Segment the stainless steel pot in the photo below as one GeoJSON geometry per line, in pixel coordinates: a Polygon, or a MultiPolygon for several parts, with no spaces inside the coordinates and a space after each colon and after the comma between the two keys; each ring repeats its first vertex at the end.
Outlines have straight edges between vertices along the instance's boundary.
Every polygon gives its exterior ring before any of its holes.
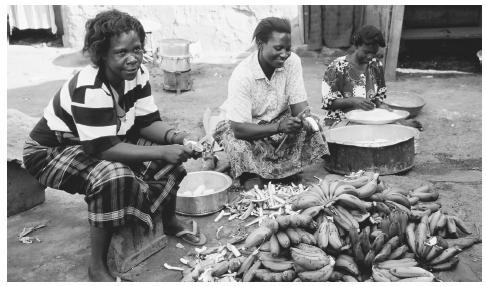
{"type": "Polygon", "coordinates": [[[385,175],[399,173],[406,171],[412,168],[414,164],[415,147],[414,141],[418,131],[410,127],[392,124],[384,125],[353,125],[330,129],[325,132],[325,136],[329,147],[330,155],[325,157],[325,168],[332,172],[342,174],[346,174],[360,170],[364,170],[376,172],[385,175]]]}
{"type": "Polygon", "coordinates": [[[188,173],[181,183],[177,196],[176,213],[184,215],[197,216],[202,216],[217,212],[224,208],[228,201],[228,195],[227,190],[232,184],[232,179],[225,174],[213,171],[201,171],[188,173]],[[204,195],[196,196],[190,194],[202,184],[206,190],[212,189],[212,192],[205,192],[204,195]]]}

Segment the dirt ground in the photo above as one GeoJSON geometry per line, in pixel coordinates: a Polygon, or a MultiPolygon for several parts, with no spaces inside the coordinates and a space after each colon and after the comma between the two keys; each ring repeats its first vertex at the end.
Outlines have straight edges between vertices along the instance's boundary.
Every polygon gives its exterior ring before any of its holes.
{"type": "MultiPolygon", "coordinates": [[[[414,93],[420,95],[427,103],[417,118],[426,128],[420,135],[414,169],[400,176],[385,176],[384,179],[394,182],[431,182],[440,192],[440,201],[445,211],[456,214],[465,221],[470,228],[482,227],[481,213],[482,161],[481,153],[482,85],[481,73],[462,76],[411,76],[399,75],[397,81],[388,83],[389,97],[396,93],[414,93]]],[[[45,203],[27,211],[7,218],[7,275],[8,281],[87,281],[86,267],[89,255],[88,223],[86,219],[86,206],[81,196],[67,194],[57,190],[47,189],[45,203]],[[19,243],[15,237],[23,228],[40,222],[48,226],[35,233],[43,242],[29,245],[19,243]]],[[[73,71],[87,62],[74,51],[60,48],[21,46],[8,46],[8,87],[7,96],[8,108],[14,108],[34,117],[41,117],[43,109],[51,97],[73,71]]],[[[156,67],[150,68],[152,90],[164,121],[181,128],[202,134],[202,117],[205,109],[219,106],[226,97],[227,81],[235,64],[192,63],[191,75],[194,81],[193,90],[178,94],[162,90],[162,71],[156,67]]],[[[170,238],[166,248],[129,272],[128,276],[137,281],[178,281],[181,277],[178,272],[163,270],[163,262],[180,266],[178,259],[191,248],[186,244],[185,250],[176,248],[177,240],[170,238]]],[[[481,281],[482,273],[481,243],[460,254],[461,263],[454,272],[439,273],[439,277],[445,281],[481,281]]],[[[305,84],[311,106],[314,112],[322,113],[320,106],[320,88],[324,65],[329,59],[311,54],[302,58],[305,84]]],[[[233,226],[223,220],[217,224],[213,223],[214,215],[196,219],[210,236],[207,246],[218,245],[213,235],[218,227],[223,224],[229,231],[233,226]]],[[[320,163],[308,168],[304,173],[304,182],[311,180],[313,175],[323,176],[327,173],[320,163]]],[[[192,162],[187,165],[189,171],[198,169],[198,162],[192,162]]]]}

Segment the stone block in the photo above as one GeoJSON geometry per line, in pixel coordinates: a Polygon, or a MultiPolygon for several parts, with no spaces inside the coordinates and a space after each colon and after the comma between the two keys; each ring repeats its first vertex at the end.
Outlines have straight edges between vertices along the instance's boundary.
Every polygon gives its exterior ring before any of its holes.
{"type": "Polygon", "coordinates": [[[23,168],[15,161],[7,162],[7,216],[14,215],[29,209],[44,202],[45,200],[45,188],[23,168]]]}

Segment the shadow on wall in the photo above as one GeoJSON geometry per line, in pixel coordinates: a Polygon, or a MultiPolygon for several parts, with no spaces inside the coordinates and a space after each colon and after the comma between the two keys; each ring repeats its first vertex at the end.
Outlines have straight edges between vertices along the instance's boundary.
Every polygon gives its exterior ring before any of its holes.
{"type": "Polygon", "coordinates": [[[90,64],[91,62],[88,56],[83,54],[82,50],[70,53],[61,55],[53,60],[53,64],[58,66],[67,67],[83,67],[90,64]]]}

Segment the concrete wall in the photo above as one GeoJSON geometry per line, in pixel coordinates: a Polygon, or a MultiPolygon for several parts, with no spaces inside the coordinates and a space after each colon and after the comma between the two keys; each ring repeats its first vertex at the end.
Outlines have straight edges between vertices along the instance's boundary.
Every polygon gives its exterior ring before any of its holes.
{"type": "Polygon", "coordinates": [[[143,23],[149,23],[143,26],[159,26],[158,30],[152,31],[152,39],[154,47],[164,38],[183,38],[200,43],[200,49],[201,56],[219,56],[236,55],[247,50],[251,47],[251,36],[259,20],[269,16],[285,17],[291,20],[292,28],[292,41],[294,46],[303,44],[302,36],[300,32],[301,28],[299,24],[300,7],[296,5],[273,6],[232,5],[224,6],[139,6],[101,5],[97,6],[62,6],[62,13],[64,29],[63,43],[65,47],[83,47],[84,25],[87,19],[91,18],[101,11],[114,8],[124,11],[136,17],[143,23]]]}

